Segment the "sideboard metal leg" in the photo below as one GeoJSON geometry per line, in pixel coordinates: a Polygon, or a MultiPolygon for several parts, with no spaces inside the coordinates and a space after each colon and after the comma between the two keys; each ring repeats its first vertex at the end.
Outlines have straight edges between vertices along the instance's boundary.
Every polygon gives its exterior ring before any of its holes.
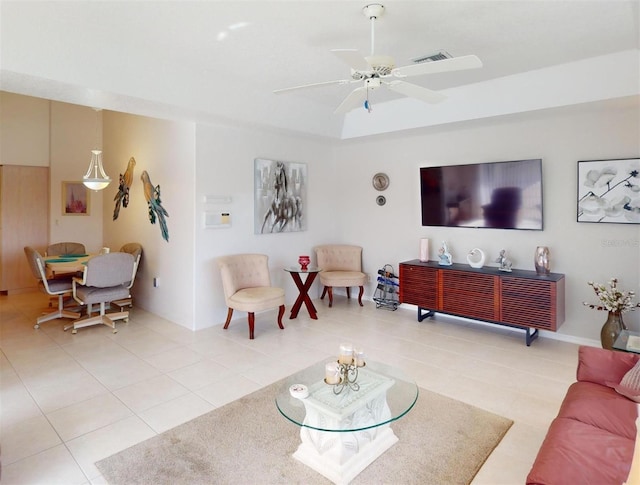
{"type": "Polygon", "coordinates": [[[430,310],[420,307],[418,307],[418,314],[417,318],[418,322],[422,322],[425,318],[429,318],[435,314],[435,311],[430,310]],[[426,314],[421,312],[426,311],[426,314]]]}
{"type": "Polygon", "coordinates": [[[538,335],[538,329],[534,329],[527,327],[526,330],[526,346],[530,346],[533,341],[533,340],[537,339],[538,335]],[[533,330],[533,332],[530,331],[533,330]]]}

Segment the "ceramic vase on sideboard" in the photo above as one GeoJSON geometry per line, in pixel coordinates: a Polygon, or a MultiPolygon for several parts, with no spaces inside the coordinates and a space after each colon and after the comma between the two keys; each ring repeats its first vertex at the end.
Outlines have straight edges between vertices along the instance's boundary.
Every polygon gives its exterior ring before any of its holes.
{"type": "Polygon", "coordinates": [[[549,248],[545,246],[538,246],[535,251],[534,262],[537,275],[548,275],[550,272],[549,248]]]}
{"type": "Polygon", "coordinates": [[[615,341],[622,330],[626,330],[626,327],[623,321],[621,312],[617,311],[608,311],[608,317],[601,330],[601,343],[603,348],[606,349],[612,350],[615,341]]]}

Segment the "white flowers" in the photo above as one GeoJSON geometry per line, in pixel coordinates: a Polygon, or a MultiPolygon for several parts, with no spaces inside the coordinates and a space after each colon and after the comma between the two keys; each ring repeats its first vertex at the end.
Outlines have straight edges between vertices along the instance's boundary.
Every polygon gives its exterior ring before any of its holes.
{"type": "Polygon", "coordinates": [[[622,313],[627,311],[631,311],[640,306],[640,304],[634,304],[632,301],[635,295],[635,291],[622,291],[617,288],[617,278],[612,278],[609,283],[609,288],[602,284],[595,283],[591,281],[588,283],[594,290],[601,304],[592,304],[587,302],[583,302],[584,305],[597,310],[606,310],[612,312],[618,312],[622,313]]]}

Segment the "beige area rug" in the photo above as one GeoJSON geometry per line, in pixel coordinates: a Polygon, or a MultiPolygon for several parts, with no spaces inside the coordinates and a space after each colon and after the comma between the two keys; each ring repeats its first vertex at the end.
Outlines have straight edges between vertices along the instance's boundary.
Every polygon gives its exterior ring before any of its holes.
{"type": "MultiPolygon", "coordinates": [[[[98,468],[110,484],[124,485],[137,484],[169,485],[184,484],[330,484],[329,480],[292,457],[300,442],[299,427],[283,417],[276,408],[275,397],[284,384],[280,381],[96,463],[98,468]]],[[[354,479],[351,484],[464,484],[470,482],[513,423],[508,419],[421,388],[418,401],[409,413],[391,425],[399,441],[354,479]]]]}

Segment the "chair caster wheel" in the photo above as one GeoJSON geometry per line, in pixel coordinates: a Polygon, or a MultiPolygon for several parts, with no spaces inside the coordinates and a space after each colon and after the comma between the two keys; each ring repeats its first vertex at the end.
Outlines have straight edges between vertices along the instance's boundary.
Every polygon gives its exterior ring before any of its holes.
{"type": "Polygon", "coordinates": [[[125,323],[128,323],[129,319],[127,318],[123,319],[124,324],[125,323]]]}
{"type": "Polygon", "coordinates": [[[39,329],[40,327],[40,325],[39,324],[35,324],[34,327],[34,329],[39,329]]]}
{"type": "Polygon", "coordinates": [[[112,333],[115,334],[118,332],[115,328],[112,333]]]}
{"type": "Polygon", "coordinates": [[[73,334],[77,334],[77,329],[73,329],[71,333],[73,334]]]}

